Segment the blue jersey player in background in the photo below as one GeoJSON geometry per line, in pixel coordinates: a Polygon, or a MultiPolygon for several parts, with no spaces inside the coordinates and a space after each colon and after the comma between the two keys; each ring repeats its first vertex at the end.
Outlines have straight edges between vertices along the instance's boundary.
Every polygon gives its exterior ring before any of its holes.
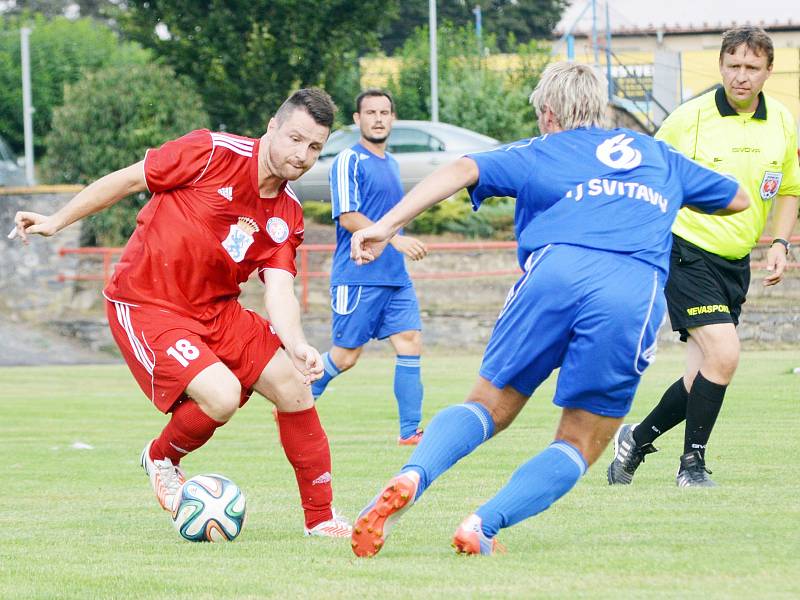
{"type": "Polygon", "coordinates": [[[489,196],[516,196],[515,226],[523,275],[510,291],[491,336],[476,383],[466,402],[442,410],[429,424],[424,437],[408,461],[361,513],[354,525],[351,544],[356,556],[372,556],[382,548],[391,525],[443,472],[512,422],[536,389],[555,369],[561,367],[553,402],[563,410],[553,443],[514,472],[506,486],[459,525],[452,542],[458,553],[491,554],[498,546],[495,536],[500,530],[541,512],[569,491],[602,453],[630,407],[641,376],[654,357],[656,335],[664,314],[663,286],[667,276],[672,223],[683,204],[710,213],[743,211],[750,200],[735,181],[698,165],[664,143],[626,129],[603,130],[607,93],[605,80],[586,64],[558,63],[547,67],[531,97],[543,136],[459,159],[425,179],[379,222],[353,235],[351,254],[356,263],[370,263],[400,226],[462,187],[467,187],[476,209],[489,196]]]}
{"type": "Polygon", "coordinates": [[[362,268],[350,261],[350,244],[352,232],[367,227],[382,217],[402,199],[403,191],[396,160],[385,150],[395,117],[394,103],[390,93],[370,88],[357,97],[353,118],[361,133],[359,142],[339,154],[332,165],[330,175],[332,214],[336,224],[337,241],[331,271],[332,348],[322,356],[325,369],[323,377],[312,384],[312,393],[317,400],[332,379],[355,365],[368,340],[389,338],[397,354],[394,378],[394,393],[397,401],[400,425],[399,445],[417,445],[422,435],[420,425],[423,390],[420,373],[421,323],[417,298],[405,266],[404,255],[414,260],[423,259],[427,252],[425,245],[417,239],[399,234],[394,235],[385,251],[378,259],[362,268]]]}

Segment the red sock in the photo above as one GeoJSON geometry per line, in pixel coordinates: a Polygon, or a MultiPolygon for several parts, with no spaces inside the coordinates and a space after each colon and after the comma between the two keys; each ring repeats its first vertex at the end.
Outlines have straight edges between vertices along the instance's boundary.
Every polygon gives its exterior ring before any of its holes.
{"type": "Polygon", "coordinates": [[[185,400],[174,409],[170,420],[159,436],[152,444],[150,448],[150,458],[156,460],[170,458],[174,464],[178,464],[182,457],[205,444],[212,436],[215,430],[225,422],[219,422],[206,415],[197,403],[193,400],[185,400]]]}
{"type": "Polygon", "coordinates": [[[294,468],[301,497],[301,503],[304,511],[306,527],[311,528],[322,522],[332,518],[331,459],[328,438],[321,424],[315,407],[297,412],[277,412],[280,437],[286,456],[294,468]]]}

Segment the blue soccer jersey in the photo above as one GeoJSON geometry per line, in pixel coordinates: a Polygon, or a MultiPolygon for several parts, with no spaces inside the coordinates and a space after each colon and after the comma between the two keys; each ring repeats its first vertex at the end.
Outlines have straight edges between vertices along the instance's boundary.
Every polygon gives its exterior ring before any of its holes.
{"type": "Polygon", "coordinates": [[[333,162],[329,176],[332,202],[332,215],[336,223],[336,244],[331,273],[331,285],[406,286],[410,280],[406,269],[403,255],[389,244],[376,261],[359,267],[350,259],[350,243],[352,234],[339,224],[340,214],[357,211],[376,222],[403,198],[403,189],[396,160],[388,153],[381,157],[372,153],[358,143],[339,154],[333,162]]]}
{"type": "Polygon", "coordinates": [[[513,143],[491,151],[467,155],[479,165],[479,180],[469,191],[476,211],[484,199],[491,196],[510,196],[516,198],[515,231],[519,246],[519,259],[521,267],[532,252],[549,244],[565,244],[626,254],[653,265],[666,277],[668,269],[672,225],[679,209],[686,204],[710,213],[728,206],[739,186],[733,179],[710,170],[687,158],[665,143],[627,129],[580,128],[513,143]]]}

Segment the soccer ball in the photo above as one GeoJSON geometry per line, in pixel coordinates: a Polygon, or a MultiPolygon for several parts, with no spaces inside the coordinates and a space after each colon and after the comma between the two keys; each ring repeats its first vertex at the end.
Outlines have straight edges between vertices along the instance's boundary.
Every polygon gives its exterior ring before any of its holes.
{"type": "Polygon", "coordinates": [[[186,540],[196,542],[217,542],[234,540],[239,534],[244,524],[246,508],[245,497],[237,485],[227,478],[218,474],[196,475],[186,481],[180,489],[172,515],[173,523],[179,534],[186,540]]]}

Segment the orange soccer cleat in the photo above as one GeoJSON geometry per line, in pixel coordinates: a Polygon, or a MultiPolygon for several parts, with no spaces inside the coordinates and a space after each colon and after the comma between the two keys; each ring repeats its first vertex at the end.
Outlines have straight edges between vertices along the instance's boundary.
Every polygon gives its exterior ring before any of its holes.
{"type": "Polygon", "coordinates": [[[353,527],[353,532],[351,538],[351,546],[354,553],[360,557],[372,557],[381,550],[389,534],[390,529],[399,518],[414,502],[416,493],[419,483],[419,474],[414,471],[408,471],[392,478],[387,484],[360,513],[353,527]]]}
{"type": "Polygon", "coordinates": [[[414,446],[418,445],[421,441],[423,436],[423,430],[420,428],[418,428],[415,433],[406,438],[400,437],[398,439],[398,445],[403,446],[414,446]]]}
{"type": "Polygon", "coordinates": [[[491,555],[497,552],[506,553],[505,547],[498,542],[496,538],[488,538],[483,532],[481,526],[482,522],[480,517],[473,513],[466,518],[460,525],[456,531],[451,544],[458,554],[475,555],[491,555]]]}

